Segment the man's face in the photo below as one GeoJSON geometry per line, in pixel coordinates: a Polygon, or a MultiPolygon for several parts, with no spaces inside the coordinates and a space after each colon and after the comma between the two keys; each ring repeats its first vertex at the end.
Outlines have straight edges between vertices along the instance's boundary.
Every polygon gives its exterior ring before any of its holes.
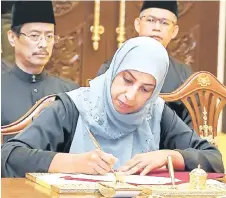
{"type": "Polygon", "coordinates": [[[156,81],[154,77],[149,74],[144,73],[133,70],[127,70],[121,72],[117,75],[113,81],[111,88],[111,96],[113,104],[114,107],[116,111],[123,114],[127,114],[135,112],[142,108],[146,102],[151,96],[154,90],[156,85],[156,81]]]}
{"type": "Polygon", "coordinates": [[[52,54],[52,51],[54,43],[54,24],[46,23],[27,23],[22,26],[19,37],[14,32],[8,33],[11,45],[16,48],[15,49],[15,53],[16,61],[25,66],[39,66],[37,67],[43,66],[48,62],[52,54]]]}
{"type": "Polygon", "coordinates": [[[179,28],[177,24],[176,26],[177,19],[175,15],[171,12],[165,9],[154,8],[150,8],[141,12],[140,17],[135,19],[134,25],[137,32],[138,32],[139,36],[149,36],[153,38],[154,38],[160,42],[166,47],[173,38],[175,38],[179,30],[179,28]]]}

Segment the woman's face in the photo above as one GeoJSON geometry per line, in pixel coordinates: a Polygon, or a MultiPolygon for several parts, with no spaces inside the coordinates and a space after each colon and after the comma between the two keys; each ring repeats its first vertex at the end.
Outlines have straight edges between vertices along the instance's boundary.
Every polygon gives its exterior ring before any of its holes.
{"type": "Polygon", "coordinates": [[[140,72],[133,70],[126,70],[121,72],[117,75],[113,81],[111,88],[111,94],[112,100],[114,107],[119,113],[126,114],[136,112],[142,107],[151,96],[154,90],[156,85],[156,81],[154,77],[152,75],[145,73],[140,72]]]}

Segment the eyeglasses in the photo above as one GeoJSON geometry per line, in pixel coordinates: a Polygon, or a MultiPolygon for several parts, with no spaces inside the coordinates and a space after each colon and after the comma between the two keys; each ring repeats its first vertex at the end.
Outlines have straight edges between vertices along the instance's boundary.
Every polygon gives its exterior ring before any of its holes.
{"type": "MultiPolygon", "coordinates": [[[[32,33],[28,35],[22,32],[18,33],[20,34],[27,37],[29,39],[33,42],[38,42],[36,43],[41,42],[39,41],[43,38],[42,34],[34,33],[32,33]]],[[[46,42],[50,43],[54,43],[55,44],[59,41],[60,37],[58,35],[50,34],[46,34],[48,35],[44,35],[46,42]]]]}
{"type": "Polygon", "coordinates": [[[153,16],[141,16],[140,19],[144,18],[146,23],[149,23],[147,24],[151,26],[155,25],[158,20],[160,24],[160,25],[165,28],[169,28],[171,25],[175,25],[176,23],[170,20],[162,18],[157,18],[153,16]]]}

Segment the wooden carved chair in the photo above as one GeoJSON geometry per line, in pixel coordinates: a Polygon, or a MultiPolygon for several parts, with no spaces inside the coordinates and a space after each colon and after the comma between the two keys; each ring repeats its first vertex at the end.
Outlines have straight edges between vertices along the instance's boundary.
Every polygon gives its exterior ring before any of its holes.
{"type": "Polygon", "coordinates": [[[194,129],[201,137],[206,139],[214,144],[214,139],[217,135],[217,128],[219,116],[223,108],[226,104],[226,87],[221,83],[217,79],[214,75],[208,72],[204,71],[200,71],[195,73],[188,78],[180,88],[171,93],[161,94],[161,96],[165,101],[169,102],[181,100],[189,111],[192,121],[194,129]]]}
{"type": "Polygon", "coordinates": [[[4,143],[4,139],[6,136],[6,138],[17,134],[21,131],[32,122],[33,119],[38,116],[41,111],[51,103],[55,100],[55,95],[49,95],[39,100],[26,114],[16,121],[8,125],[2,126],[1,127],[1,143],[4,143]]]}

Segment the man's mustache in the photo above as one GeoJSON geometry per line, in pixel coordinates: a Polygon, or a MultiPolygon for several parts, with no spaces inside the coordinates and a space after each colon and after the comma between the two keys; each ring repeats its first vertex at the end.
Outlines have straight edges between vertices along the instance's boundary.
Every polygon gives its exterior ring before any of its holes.
{"type": "Polygon", "coordinates": [[[49,53],[45,50],[41,50],[43,51],[34,52],[33,55],[49,55],[49,53]]]}

